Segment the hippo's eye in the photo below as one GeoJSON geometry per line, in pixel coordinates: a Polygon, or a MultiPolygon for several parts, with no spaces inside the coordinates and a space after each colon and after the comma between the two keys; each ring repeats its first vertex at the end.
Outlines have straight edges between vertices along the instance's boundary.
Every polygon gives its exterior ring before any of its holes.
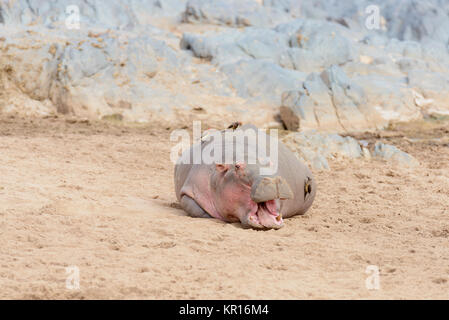
{"type": "Polygon", "coordinates": [[[306,196],[312,192],[312,188],[310,176],[309,178],[308,176],[306,182],[305,180],[304,189],[304,198],[305,200],[306,196]]]}

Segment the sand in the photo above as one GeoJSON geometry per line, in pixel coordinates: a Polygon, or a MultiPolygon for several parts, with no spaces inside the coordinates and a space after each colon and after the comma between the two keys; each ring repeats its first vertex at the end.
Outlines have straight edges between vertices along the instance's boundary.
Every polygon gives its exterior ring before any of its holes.
{"type": "Polygon", "coordinates": [[[180,299],[449,299],[449,148],[447,122],[417,127],[399,126],[383,133],[358,135],[367,139],[379,139],[393,144],[416,157],[422,164],[416,168],[403,168],[377,160],[334,160],[330,164],[333,170],[314,172],[319,188],[313,207],[306,215],[287,219],[283,229],[262,231],[243,229],[238,223],[230,224],[211,219],[189,218],[177,205],[173,187],[173,165],[169,160],[171,129],[156,124],[127,126],[112,122],[76,122],[66,118],[30,119],[0,117],[0,298],[37,299],[180,299]],[[372,264],[380,269],[380,286],[378,290],[367,290],[365,269],[372,264]],[[68,266],[77,266],[80,277],[80,289],[66,286],[68,266]]]}

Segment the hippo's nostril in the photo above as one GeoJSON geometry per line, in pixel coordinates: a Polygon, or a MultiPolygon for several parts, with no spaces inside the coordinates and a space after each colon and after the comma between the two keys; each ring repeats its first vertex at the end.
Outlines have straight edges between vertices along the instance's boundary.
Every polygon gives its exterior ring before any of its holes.
{"type": "Polygon", "coordinates": [[[273,178],[269,177],[264,177],[258,181],[253,185],[251,195],[251,199],[257,203],[263,202],[275,199],[289,199],[293,198],[293,194],[290,187],[283,177],[278,177],[273,178]]]}

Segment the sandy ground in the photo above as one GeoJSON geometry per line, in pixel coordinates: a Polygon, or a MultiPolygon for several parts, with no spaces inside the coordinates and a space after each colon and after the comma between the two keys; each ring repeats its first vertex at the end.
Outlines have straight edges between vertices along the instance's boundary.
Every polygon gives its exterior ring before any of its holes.
{"type": "Polygon", "coordinates": [[[244,229],[238,224],[227,224],[216,220],[190,218],[178,207],[173,190],[173,165],[169,160],[171,129],[154,124],[145,126],[125,126],[114,123],[75,122],[65,118],[27,119],[2,117],[0,125],[0,298],[39,299],[67,298],[170,299],[298,299],[449,298],[449,147],[447,123],[435,123],[418,129],[401,125],[383,133],[358,135],[367,139],[382,139],[398,146],[420,160],[421,167],[409,169],[378,161],[340,159],[331,163],[332,171],[314,172],[320,188],[314,205],[307,215],[287,219],[285,227],[280,230],[260,231],[244,229]],[[369,264],[380,268],[380,290],[367,290],[365,284],[369,264]],[[66,289],[67,266],[78,266],[80,274],[80,289],[66,289]]]}

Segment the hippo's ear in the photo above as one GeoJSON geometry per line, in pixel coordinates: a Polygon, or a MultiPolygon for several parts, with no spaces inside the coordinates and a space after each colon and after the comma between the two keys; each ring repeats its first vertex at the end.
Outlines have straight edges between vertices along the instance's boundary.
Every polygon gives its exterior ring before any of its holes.
{"type": "Polygon", "coordinates": [[[230,167],[228,164],[216,164],[215,167],[216,165],[216,170],[219,172],[223,173],[227,171],[230,167]]]}

